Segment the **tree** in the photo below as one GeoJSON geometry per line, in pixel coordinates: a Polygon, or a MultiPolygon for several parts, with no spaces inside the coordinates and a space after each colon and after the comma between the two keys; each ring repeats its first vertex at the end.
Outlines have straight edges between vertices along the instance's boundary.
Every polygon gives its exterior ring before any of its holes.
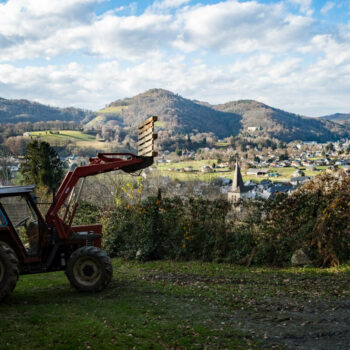
{"type": "Polygon", "coordinates": [[[16,137],[8,137],[5,143],[6,147],[8,148],[11,153],[17,156],[22,155],[25,153],[26,146],[26,142],[25,138],[20,136],[16,136],[16,137]]]}
{"type": "Polygon", "coordinates": [[[7,156],[8,158],[8,155],[5,149],[0,148],[0,184],[6,185],[10,184],[11,178],[11,174],[9,166],[7,156]]]}
{"type": "Polygon", "coordinates": [[[52,193],[53,199],[63,177],[63,164],[59,158],[55,150],[46,142],[45,142],[35,140],[27,145],[27,152],[23,163],[20,168],[21,173],[25,182],[47,187],[47,193],[52,193]]]}
{"type": "Polygon", "coordinates": [[[333,143],[329,142],[331,143],[328,143],[326,147],[326,151],[334,151],[335,149],[333,143]]]}
{"type": "Polygon", "coordinates": [[[175,153],[177,156],[181,156],[182,155],[182,151],[177,147],[175,151],[175,153]]]}

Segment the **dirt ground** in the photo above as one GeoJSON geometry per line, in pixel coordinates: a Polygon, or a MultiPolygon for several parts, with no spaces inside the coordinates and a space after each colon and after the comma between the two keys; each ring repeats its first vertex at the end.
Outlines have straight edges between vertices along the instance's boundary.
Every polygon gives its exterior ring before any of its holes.
{"type": "MultiPolygon", "coordinates": [[[[285,346],[289,349],[322,350],[339,350],[350,349],[350,299],[344,300],[323,301],[309,300],[303,308],[283,308],[286,304],[286,300],[282,300],[279,304],[275,299],[272,308],[270,304],[266,309],[263,304],[258,308],[259,312],[235,312],[233,318],[240,329],[260,338],[264,338],[267,342],[266,348],[272,347],[275,344],[281,344],[285,346]]],[[[287,301],[289,305],[293,301],[287,301]]]]}
{"type": "Polygon", "coordinates": [[[247,273],[236,276],[218,276],[190,275],[178,273],[165,273],[159,271],[155,274],[150,274],[144,277],[148,280],[158,281],[185,286],[195,286],[198,290],[215,292],[218,302],[229,306],[222,315],[222,319],[228,322],[253,338],[264,340],[262,348],[271,349],[276,348],[310,350],[339,350],[350,349],[350,305],[349,286],[350,278],[348,273],[342,274],[295,274],[283,273],[251,274],[247,273]]]}

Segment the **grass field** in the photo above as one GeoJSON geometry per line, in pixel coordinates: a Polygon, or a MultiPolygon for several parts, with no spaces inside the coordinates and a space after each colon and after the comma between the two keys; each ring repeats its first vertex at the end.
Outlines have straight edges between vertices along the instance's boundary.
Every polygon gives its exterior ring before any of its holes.
{"type": "MultiPolygon", "coordinates": [[[[301,342],[304,333],[296,328],[310,332],[296,316],[310,317],[309,308],[320,302],[334,309],[333,303],[348,300],[350,296],[350,266],[323,270],[308,268],[271,269],[267,268],[247,268],[223,264],[191,262],[153,262],[142,264],[120,261],[114,261],[114,278],[112,284],[104,291],[98,294],[81,294],[70,288],[63,272],[22,276],[13,294],[0,305],[0,349],[191,349],[280,349],[290,341],[290,332],[298,332],[301,342]],[[280,336],[274,336],[278,329],[280,336]]],[[[315,325],[320,329],[323,325],[319,322],[315,325]]],[[[326,312],[321,318],[327,319],[326,312]]],[[[330,316],[335,323],[334,315],[330,316]]]]}
{"type": "MultiPolygon", "coordinates": [[[[207,165],[212,166],[217,161],[211,160],[194,160],[190,161],[186,161],[174,163],[162,163],[157,165],[157,167],[160,171],[162,175],[183,181],[195,180],[202,181],[211,181],[218,177],[227,177],[232,179],[234,172],[228,168],[216,168],[214,173],[203,173],[199,171],[202,166],[207,165]],[[169,171],[170,168],[181,169],[191,166],[195,171],[191,173],[187,172],[169,171]]],[[[272,181],[289,181],[293,173],[298,169],[294,167],[272,168],[272,167],[268,170],[273,173],[278,173],[281,175],[277,177],[247,175],[243,169],[242,172],[243,180],[245,181],[252,180],[258,182],[264,179],[269,179],[272,181]]],[[[319,171],[306,171],[304,166],[299,168],[304,172],[306,176],[314,176],[325,170],[328,166],[318,166],[319,171]]]]}
{"type": "Polygon", "coordinates": [[[46,141],[52,145],[65,145],[68,141],[74,144],[78,147],[90,147],[100,149],[106,148],[109,144],[99,141],[101,140],[96,140],[96,137],[92,135],[82,133],[81,131],[67,130],[56,130],[51,133],[48,131],[40,131],[30,132],[30,136],[34,139],[38,139],[42,141],[46,141]]]}
{"type": "Polygon", "coordinates": [[[103,114],[111,114],[120,113],[120,112],[129,108],[129,106],[114,106],[110,107],[107,107],[98,111],[98,113],[103,114]]]}

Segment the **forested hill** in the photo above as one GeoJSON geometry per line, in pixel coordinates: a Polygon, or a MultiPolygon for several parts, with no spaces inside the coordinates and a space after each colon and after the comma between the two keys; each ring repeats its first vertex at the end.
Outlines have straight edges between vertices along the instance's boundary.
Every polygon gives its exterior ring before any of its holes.
{"type": "Polygon", "coordinates": [[[294,114],[274,108],[253,100],[241,100],[218,105],[210,105],[209,103],[190,100],[163,89],[152,89],[132,97],[114,101],[105,108],[94,113],[74,108],[60,108],[47,106],[25,100],[12,100],[0,99],[0,123],[7,123],[47,121],[72,121],[83,124],[87,127],[96,129],[107,128],[136,126],[150,115],[159,115],[159,127],[172,133],[179,133],[183,134],[211,132],[221,138],[246,132],[250,133],[254,129],[255,134],[267,137],[274,137],[285,141],[298,140],[310,141],[312,140],[324,142],[350,136],[350,126],[346,123],[338,123],[339,118],[332,118],[335,120],[326,120],[331,118],[310,118],[294,114]]]}
{"type": "Polygon", "coordinates": [[[244,129],[251,127],[257,127],[261,129],[262,133],[266,136],[275,137],[286,141],[297,140],[313,141],[311,140],[326,141],[341,137],[348,137],[350,133],[349,127],[324,119],[318,118],[312,118],[298,115],[274,108],[253,100],[242,100],[213,106],[213,108],[220,111],[238,114],[242,117],[241,121],[244,129]]]}
{"type": "Polygon", "coordinates": [[[259,129],[258,133],[263,136],[274,137],[287,141],[298,139],[307,141],[308,140],[326,141],[350,136],[350,127],[319,118],[310,118],[286,112],[252,100],[244,100],[218,105],[210,105],[209,103],[189,100],[171,92],[161,89],[152,89],[134,97],[112,102],[109,107],[103,110],[104,116],[100,116],[98,120],[103,123],[107,114],[110,121],[114,113],[124,125],[135,125],[139,123],[148,115],[154,114],[159,116],[163,126],[166,130],[184,133],[195,132],[212,132],[220,137],[228,136],[246,131],[248,127],[255,127],[259,129]]]}
{"type": "Polygon", "coordinates": [[[219,137],[223,137],[238,133],[241,128],[241,117],[234,113],[228,113],[219,111],[207,106],[202,105],[166,90],[160,89],[151,89],[134,97],[112,102],[109,106],[110,112],[118,114],[122,119],[124,124],[130,126],[136,125],[140,123],[149,115],[158,115],[164,129],[177,133],[212,132],[219,137]]]}
{"type": "Polygon", "coordinates": [[[350,123],[350,112],[349,114],[345,113],[335,113],[337,114],[328,115],[320,117],[320,119],[324,119],[328,120],[342,124],[350,123]]]}
{"type": "Polygon", "coordinates": [[[87,115],[92,114],[92,112],[88,112],[80,109],[69,107],[71,108],[64,108],[52,107],[35,102],[22,99],[8,99],[0,98],[0,123],[4,124],[7,123],[32,122],[49,121],[73,121],[77,123],[81,123],[87,115]]]}

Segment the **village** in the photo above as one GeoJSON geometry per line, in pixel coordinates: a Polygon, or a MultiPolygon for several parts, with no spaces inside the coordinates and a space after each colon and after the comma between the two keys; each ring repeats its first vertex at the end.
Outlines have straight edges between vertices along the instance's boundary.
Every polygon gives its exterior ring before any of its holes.
{"type": "MultiPolygon", "coordinates": [[[[333,172],[341,167],[345,172],[350,173],[350,140],[342,140],[342,141],[322,143],[312,142],[295,142],[288,144],[282,153],[257,149],[251,150],[250,155],[239,153],[229,147],[220,151],[216,149],[204,148],[196,152],[185,151],[179,156],[165,150],[159,154],[154,165],[143,172],[142,177],[149,180],[149,186],[153,188],[152,179],[157,179],[157,185],[165,187],[175,185],[177,194],[188,193],[187,181],[191,183],[193,191],[193,195],[215,197],[216,196],[227,197],[231,200],[235,198],[270,198],[279,193],[291,193],[318,174],[325,171],[333,172]],[[241,194],[233,196],[233,192],[241,194]]],[[[0,185],[6,185],[19,182],[19,170],[23,157],[8,156],[3,158],[0,167],[0,185]]],[[[74,170],[75,167],[87,164],[89,158],[76,155],[72,155],[60,158],[67,170],[74,170]]]]}
{"type": "MultiPolygon", "coordinates": [[[[254,149],[254,158],[250,159],[227,150],[226,158],[230,158],[235,161],[213,160],[195,160],[198,158],[194,152],[186,152],[178,159],[174,160],[169,152],[162,154],[157,161],[157,166],[149,168],[143,176],[149,178],[157,174],[162,176],[164,181],[170,184],[173,179],[192,181],[198,181],[193,191],[198,195],[205,195],[209,186],[220,190],[215,192],[231,200],[237,196],[232,196],[233,192],[241,193],[240,198],[252,198],[260,197],[266,199],[273,197],[278,193],[291,193],[318,174],[325,171],[331,173],[341,168],[347,173],[350,173],[349,139],[342,142],[327,143],[301,142],[291,144],[282,155],[272,152],[265,154],[258,149],[254,149]],[[288,157],[283,156],[288,152],[288,157]]],[[[205,153],[210,154],[210,149],[203,149],[201,155],[205,153]]],[[[226,155],[221,155],[223,160],[226,155]]],[[[178,188],[182,187],[178,184],[178,188]]]]}

